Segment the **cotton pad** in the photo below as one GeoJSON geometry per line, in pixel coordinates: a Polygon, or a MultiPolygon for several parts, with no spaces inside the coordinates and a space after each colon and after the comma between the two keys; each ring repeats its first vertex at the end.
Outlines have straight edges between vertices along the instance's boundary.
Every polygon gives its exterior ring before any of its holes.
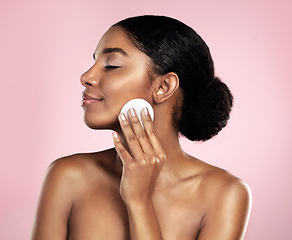
{"type": "Polygon", "coordinates": [[[152,106],[146,100],[142,99],[140,99],[136,98],[129,101],[122,107],[121,112],[122,113],[124,113],[127,117],[128,119],[128,113],[127,115],[128,110],[132,108],[135,109],[137,116],[138,116],[142,126],[144,127],[141,118],[142,111],[146,106],[147,108],[152,120],[154,119],[154,112],[152,106]]]}

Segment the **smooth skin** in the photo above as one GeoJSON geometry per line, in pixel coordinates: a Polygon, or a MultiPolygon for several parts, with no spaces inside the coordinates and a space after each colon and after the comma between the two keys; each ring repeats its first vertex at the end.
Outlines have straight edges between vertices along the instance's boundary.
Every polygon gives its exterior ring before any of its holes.
{"type": "Polygon", "coordinates": [[[210,165],[183,152],[179,144],[177,131],[172,125],[172,110],[179,96],[179,80],[175,72],[149,79],[150,59],[136,48],[122,29],[112,26],[99,43],[95,52],[96,63],[82,76],[81,81],[85,88],[85,93],[100,100],[93,103],[83,105],[85,124],[94,129],[113,129],[114,148],[99,152],[83,154],[76,154],[56,160],[49,168],[43,185],[31,239],[36,240],[92,240],[96,239],[119,240],[162,240],[236,240],[243,239],[251,208],[251,197],[249,188],[244,182],[224,170],[210,165]],[[155,118],[153,122],[146,108],[142,112],[142,120],[146,130],[143,129],[134,110],[128,112],[129,122],[124,114],[118,114],[124,103],[134,98],[144,98],[154,107],[155,118]],[[123,49],[124,53],[120,52],[112,49],[123,49]]]}

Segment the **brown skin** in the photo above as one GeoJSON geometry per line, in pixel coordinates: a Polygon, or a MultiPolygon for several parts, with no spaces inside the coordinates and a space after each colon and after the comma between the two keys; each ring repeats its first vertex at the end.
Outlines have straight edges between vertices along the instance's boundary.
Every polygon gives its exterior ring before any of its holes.
{"type": "Polygon", "coordinates": [[[84,121],[90,127],[96,129],[110,128],[114,130],[113,139],[115,148],[95,153],[77,154],[59,159],[50,166],[44,182],[31,240],[91,240],[95,239],[168,240],[236,240],[243,239],[251,207],[251,197],[249,189],[244,182],[223,170],[207,164],[183,152],[179,144],[177,131],[172,124],[172,108],[179,96],[179,79],[175,73],[169,73],[163,76],[158,76],[150,83],[148,71],[150,60],[145,54],[136,49],[122,29],[113,26],[102,38],[95,52],[97,62],[82,76],[81,81],[86,88],[85,93],[102,100],[84,106],[84,121]],[[136,97],[146,99],[154,107],[155,119],[153,123],[147,113],[142,115],[145,131],[141,126],[136,115],[130,116],[131,126],[119,112],[123,105],[129,100],[136,97]],[[102,53],[105,48],[122,48],[128,56],[118,53],[102,53]],[[108,65],[113,65],[121,67],[109,70],[104,67],[108,65]]]}

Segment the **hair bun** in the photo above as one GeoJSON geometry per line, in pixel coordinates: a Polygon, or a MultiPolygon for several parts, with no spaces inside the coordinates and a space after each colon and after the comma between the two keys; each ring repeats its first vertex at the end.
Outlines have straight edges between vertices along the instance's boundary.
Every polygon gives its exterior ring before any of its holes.
{"type": "Polygon", "coordinates": [[[206,87],[202,88],[199,92],[194,94],[189,98],[190,94],[185,95],[181,119],[179,125],[179,131],[185,136],[189,139],[195,141],[205,141],[218,134],[221,129],[226,126],[230,113],[233,103],[233,96],[228,88],[218,77],[214,77],[214,78],[206,87]]]}
{"type": "Polygon", "coordinates": [[[174,72],[178,75],[180,88],[182,93],[173,109],[173,127],[177,128],[180,133],[191,140],[203,141],[209,139],[216,134],[226,125],[232,105],[233,98],[229,90],[225,84],[221,82],[219,78],[214,77],[214,65],[209,48],[202,38],[191,28],[185,24],[173,18],[162,16],[147,15],[146,16],[131,17],[121,21],[114,25],[121,27],[127,32],[129,38],[136,48],[147,55],[151,60],[151,73],[158,75],[164,75],[170,72],[174,72]]]}

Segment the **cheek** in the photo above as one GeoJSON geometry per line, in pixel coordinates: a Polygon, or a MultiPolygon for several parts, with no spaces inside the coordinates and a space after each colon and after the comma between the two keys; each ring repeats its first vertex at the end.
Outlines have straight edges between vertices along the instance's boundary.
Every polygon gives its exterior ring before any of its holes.
{"type": "Polygon", "coordinates": [[[120,96],[137,95],[137,97],[146,97],[145,94],[149,93],[148,88],[149,90],[151,86],[148,74],[145,70],[146,69],[136,69],[130,68],[132,69],[122,69],[114,75],[113,74],[111,78],[104,82],[103,90],[108,92],[106,93],[111,94],[117,94],[120,96]]]}
{"type": "Polygon", "coordinates": [[[113,74],[109,74],[101,80],[99,87],[103,93],[105,97],[105,102],[91,109],[87,109],[84,120],[87,126],[94,129],[105,128],[112,126],[118,123],[117,116],[125,103],[134,98],[142,98],[151,101],[150,96],[151,98],[150,89],[151,85],[148,77],[148,73],[140,71],[120,71],[113,74]]]}

